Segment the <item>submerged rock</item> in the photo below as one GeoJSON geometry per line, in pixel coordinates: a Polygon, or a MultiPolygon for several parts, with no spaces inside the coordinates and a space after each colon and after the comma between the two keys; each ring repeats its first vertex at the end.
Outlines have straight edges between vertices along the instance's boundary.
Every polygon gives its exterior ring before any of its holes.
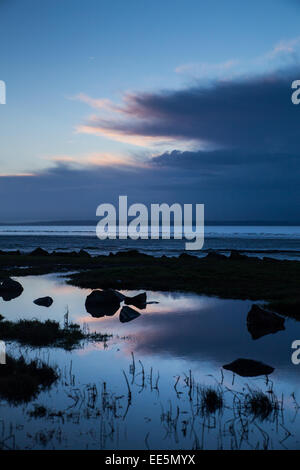
{"type": "Polygon", "coordinates": [[[140,309],[145,309],[147,304],[147,297],[146,293],[142,293],[132,297],[125,297],[124,301],[126,305],[132,305],[140,309]]]}
{"type": "Polygon", "coordinates": [[[99,290],[95,290],[86,297],[85,307],[88,313],[89,313],[94,317],[99,318],[105,316],[112,316],[117,312],[120,307],[120,299],[118,295],[112,290],[105,290],[103,291],[99,290]]]}
{"type": "Polygon", "coordinates": [[[255,360],[247,359],[242,359],[240,358],[228,364],[222,366],[225,370],[229,370],[243,377],[254,377],[263,375],[267,375],[271,374],[274,370],[274,368],[263,363],[255,360]]]}
{"type": "Polygon", "coordinates": [[[20,296],[21,295],[23,291],[23,287],[22,286],[19,282],[9,278],[3,280],[0,284],[0,297],[2,297],[4,301],[9,301],[20,296]]]}
{"type": "Polygon", "coordinates": [[[121,323],[124,323],[129,322],[139,317],[141,314],[135,310],[130,307],[126,306],[124,306],[121,311],[120,314],[119,318],[121,323]]]}
{"type": "Polygon", "coordinates": [[[35,301],[34,299],[34,303],[39,306],[50,307],[52,305],[53,301],[53,299],[51,297],[47,296],[45,297],[36,299],[35,301]]]}
{"type": "Polygon", "coordinates": [[[285,330],[285,325],[284,327],[285,319],[281,317],[274,313],[266,311],[257,305],[253,305],[247,316],[247,327],[249,332],[254,340],[259,338],[268,334],[273,334],[279,332],[277,331],[285,330]]]}

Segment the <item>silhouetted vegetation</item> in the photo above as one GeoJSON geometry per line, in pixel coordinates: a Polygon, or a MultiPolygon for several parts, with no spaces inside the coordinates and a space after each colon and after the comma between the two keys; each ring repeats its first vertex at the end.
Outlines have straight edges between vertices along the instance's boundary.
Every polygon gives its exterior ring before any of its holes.
{"type": "Polygon", "coordinates": [[[58,378],[57,372],[50,366],[40,361],[34,360],[27,363],[22,355],[20,358],[16,359],[10,356],[6,356],[6,365],[2,365],[0,368],[0,397],[14,404],[28,402],[37,396],[40,390],[50,387],[58,378]]]}
{"type": "Polygon", "coordinates": [[[68,252],[49,253],[39,250],[34,254],[23,254],[19,252],[0,252],[1,275],[29,275],[71,270],[81,271],[68,277],[70,284],[85,288],[144,289],[173,291],[177,290],[194,292],[226,298],[233,298],[282,302],[300,302],[299,286],[300,274],[300,262],[267,258],[262,259],[244,256],[235,251],[230,257],[214,256],[210,253],[205,258],[199,258],[185,253],[178,257],[169,257],[163,256],[159,258],[139,253],[135,250],[102,256],[89,257],[86,252],[68,252]]]}
{"type": "Polygon", "coordinates": [[[43,347],[47,346],[56,347],[60,347],[69,350],[79,346],[79,345],[82,340],[105,341],[109,338],[109,335],[103,335],[99,333],[92,333],[83,331],[78,324],[70,323],[61,328],[58,322],[51,320],[47,320],[44,322],[37,320],[25,320],[23,319],[16,322],[6,321],[8,320],[0,319],[0,337],[4,340],[15,340],[22,344],[24,344],[36,347],[43,347]]]}

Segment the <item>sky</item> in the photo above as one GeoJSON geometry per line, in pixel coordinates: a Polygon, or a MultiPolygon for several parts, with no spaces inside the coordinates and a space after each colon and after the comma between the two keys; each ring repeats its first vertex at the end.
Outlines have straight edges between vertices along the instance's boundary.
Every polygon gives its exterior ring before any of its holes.
{"type": "Polygon", "coordinates": [[[206,219],[218,221],[278,221],[299,222],[300,196],[300,107],[291,102],[291,82],[300,78],[300,0],[254,0],[248,2],[237,0],[9,0],[0,0],[0,79],[6,83],[6,105],[0,105],[0,222],[63,220],[89,220],[95,218],[97,206],[102,203],[117,203],[118,195],[128,195],[129,203],[204,203],[206,219]]]}

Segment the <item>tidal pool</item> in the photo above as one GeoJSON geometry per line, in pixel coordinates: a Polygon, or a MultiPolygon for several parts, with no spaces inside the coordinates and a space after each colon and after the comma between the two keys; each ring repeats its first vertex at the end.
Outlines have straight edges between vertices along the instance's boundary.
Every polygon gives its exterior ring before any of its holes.
{"type": "MultiPolygon", "coordinates": [[[[49,390],[43,391],[30,403],[13,405],[3,400],[0,405],[0,444],[1,448],[38,449],[204,449],[299,448],[300,430],[300,413],[298,415],[300,367],[291,363],[291,343],[300,337],[300,323],[286,318],[284,330],[253,340],[247,328],[246,317],[254,302],[222,299],[185,293],[155,292],[147,291],[148,304],[139,317],[127,323],[120,323],[118,310],[113,316],[94,318],[85,310],[85,300],[91,290],[69,286],[61,275],[52,275],[17,278],[25,288],[21,296],[8,302],[1,301],[0,313],[8,320],[29,319],[36,318],[40,320],[55,319],[63,324],[66,311],[70,320],[94,331],[113,335],[105,342],[90,342],[71,352],[55,348],[32,348],[21,346],[14,342],[7,344],[7,352],[15,356],[24,355],[26,359],[38,358],[58,368],[60,377],[49,390]],[[274,372],[268,376],[241,377],[221,367],[239,358],[253,359],[274,367],[274,372]],[[208,386],[218,393],[222,403],[214,409],[207,408],[203,400],[208,386]],[[270,398],[272,409],[259,409],[260,402],[254,404],[250,401],[257,391],[270,398]],[[50,295],[54,301],[50,308],[33,305],[33,299],[50,295]]],[[[121,291],[125,295],[134,296],[142,291],[121,291]]]]}

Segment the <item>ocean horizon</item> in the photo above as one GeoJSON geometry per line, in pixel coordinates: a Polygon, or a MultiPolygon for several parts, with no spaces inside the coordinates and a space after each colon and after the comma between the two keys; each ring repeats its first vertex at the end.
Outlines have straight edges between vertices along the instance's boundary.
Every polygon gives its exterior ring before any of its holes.
{"type": "MultiPolygon", "coordinates": [[[[84,250],[95,256],[134,249],[155,256],[178,256],[185,251],[185,239],[177,240],[173,238],[169,240],[165,239],[154,240],[150,238],[146,240],[133,240],[129,239],[123,240],[99,240],[96,235],[96,225],[57,225],[53,224],[43,225],[23,225],[0,225],[0,250],[17,250],[28,252],[40,247],[48,251],[75,251],[84,250]]],[[[278,259],[300,259],[300,226],[286,225],[206,225],[204,229],[204,245],[202,250],[188,251],[192,255],[201,257],[206,255],[208,251],[215,250],[224,254],[229,254],[231,250],[237,250],[250,256],[262,257],[267,256],[278,259]]]]}

